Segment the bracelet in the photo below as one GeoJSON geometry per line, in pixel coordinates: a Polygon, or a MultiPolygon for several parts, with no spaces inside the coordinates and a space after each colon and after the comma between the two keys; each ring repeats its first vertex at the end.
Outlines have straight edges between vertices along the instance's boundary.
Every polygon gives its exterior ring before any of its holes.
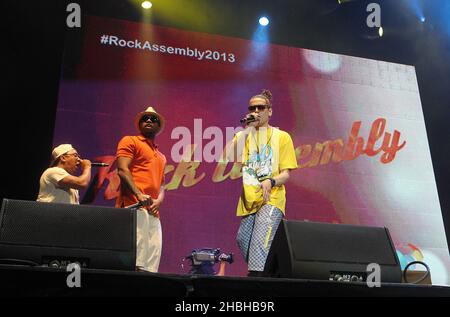
{"type": "Polygon", "coordinates": [[[276,184],[276,183],[275,179],[271,178],[268,179],[271,181],[271,187],[273,188],[276,184]]]}

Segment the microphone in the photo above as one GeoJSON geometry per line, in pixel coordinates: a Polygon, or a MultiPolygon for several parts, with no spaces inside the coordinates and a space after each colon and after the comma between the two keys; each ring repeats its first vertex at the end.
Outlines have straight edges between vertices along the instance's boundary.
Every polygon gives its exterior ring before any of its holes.
{"type": "Polygon", "coordinates": [[[241,125],[242,124],[246,124],[256,121],[256,117],[254,115],[250,115],[248,116],[247,116],[240,120],[241,125]]]}
{"type": "Polygon", "coordinates": [[[140,202],[124,207],[127,209],[135,209],[143,206],[142,202],[140,202]]]}
{"type": "Polygon", "coordinates": [[[92,161],[91,166],[102,167],[107,167],[110,165],[106,163],[94,162],[93,162],[92,161]]]}

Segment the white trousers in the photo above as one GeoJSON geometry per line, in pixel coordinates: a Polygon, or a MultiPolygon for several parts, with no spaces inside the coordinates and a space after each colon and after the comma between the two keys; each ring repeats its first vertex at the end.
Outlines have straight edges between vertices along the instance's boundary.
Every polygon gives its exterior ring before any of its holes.
{"type": "Polygon", "coordinates": [[[145,208],[136,209],[137,215],[137,244],[136,267],[151,272],[158,272],[161,255],[162,245],[162,231],[160,219],[153,216],[145,208]]]}

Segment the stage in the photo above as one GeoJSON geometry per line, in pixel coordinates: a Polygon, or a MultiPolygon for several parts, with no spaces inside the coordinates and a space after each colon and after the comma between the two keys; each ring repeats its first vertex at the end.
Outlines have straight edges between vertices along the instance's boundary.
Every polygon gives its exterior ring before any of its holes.
{"type": "MultiPolygon", "coordinates": [[[[450,8],[444,0],[409,5],[420,1],[386,1],[382,8],[384,39],[377,33],[382,29],[365,25],[370,14],[364,1],[279,1],[271,7],[260,1],[181,1],[176,5],[161,1],[149,12],[129,1],[81,1],[82,27],[70,27],[65,23],[71,14],[62,1],[9,3],[6,32],[10,40],[5,51],[7,87],[8,122],[3,133],[17,168],[10,168],[0,199],[34,202],[39,194],[41,175],[49,166],[52,149],[59,144],[72,144],[82,158],[102,164],[92,168],[89,187],[80,191],[80,210],[53,209],[47,213],[28,205],[0,220],[0,258],[23,259],[42,264],[42,256],[89,262],[88,268],[134,269],[135,235],[131,213],[97,209],[113,207],[121,190],[116,148],[123,137],[141,133],[135,126],[135,116],[150,105],[166,119],[164,128],[154,141],[167,160],[164,170],[165,196],[160,212],[164,244],[159,268],[164,272],[181,273],[180,262],[194,250],[211,247],[236,256],[233,265],[227,266],[227,278],[96,270],[83,271],[80,290],[66,287],[67,272],[27,267],[1,267],[0,296],[171,296],[180,298],[254,296],[448,296],[448,287],[390,284],[373,289],[357,284],[339,284],[326,281],[246,278],[247,266],[235,239],[242,219],[235,214],[245,179],[237,162],[224,162],[219,155],[241,126],[241,120],[249,113],[249,99],[267,88],[273,95],[270,123],[290,135],[298,168],[291,172],[286,188],[285,220],[299,222],[386,228],[386,234],[375,242],[365,230],[360,237],[346,231],[312,235],[316,230],[290,230],[283,239],[291,254],[302,252],[318,272],[317,260],[344,266],[356,263],[394,263],[398,273],[413,261],[428,264],[435,284],[450,285],[450,190],[448,106],[450,95],[446,79],[450,78],[449,22],[450,8]],[[262,28],[257,19],[262,10],[272,19],[270,25],[262,28]],[[34,118],[32,127],[25,118],[34,118]]],[[[327,268],[323,265],[320,272],[356,272],[355,268],[327,268]]],[[[256,158],[271,159],[259,144],[256,158]]],[[[303,267],[297,270],[309,278],[303,267]]],[[[272,151],[274,166],[277,151],[272,151]]]]}
{"type": "Polygon", "coordinates": [[[450,297],[450,287],[421,285],[384,283],[378,288],[370,288],[364,283],[345,283],[328,281],[270,278],[226,277],[210,276],[163,274],[106,270],[81,270],[80,281],[80,287],[68,288],[67,279],[71,272],[67,272],[63,269],[58,269],[39,267],[0,265],[0,297],[143,297],[186,298],[188,303],[193,298],[250,298],[315,297],[450,297]]]}

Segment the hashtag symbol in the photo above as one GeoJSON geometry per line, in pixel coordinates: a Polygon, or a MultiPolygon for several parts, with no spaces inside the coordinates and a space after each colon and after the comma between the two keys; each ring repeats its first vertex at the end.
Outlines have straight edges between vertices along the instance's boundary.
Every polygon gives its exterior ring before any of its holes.
{"type": "Polygon", "coordinates": [[[109,36],[107,35],[102,35],[101,38],[101,44],[108,44],[108,42],[109,36]]]}

